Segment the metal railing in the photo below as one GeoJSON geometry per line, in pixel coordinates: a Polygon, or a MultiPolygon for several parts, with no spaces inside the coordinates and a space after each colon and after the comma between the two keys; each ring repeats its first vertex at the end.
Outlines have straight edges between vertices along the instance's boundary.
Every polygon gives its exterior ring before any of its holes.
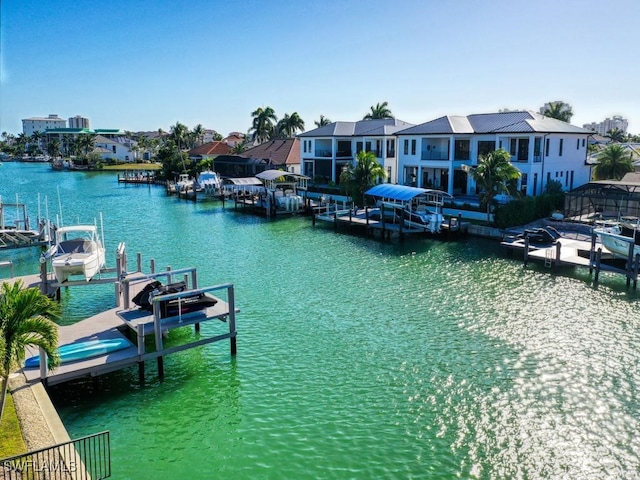
{"type": "Polygon", "coordinates": [[[69,480],[83,479],[90,480],[99,480],[111,477],[110,441],[109,432],[105,431],[73,440],[53,446],[0,460],[0,479],[26,479],[69,480]]]}

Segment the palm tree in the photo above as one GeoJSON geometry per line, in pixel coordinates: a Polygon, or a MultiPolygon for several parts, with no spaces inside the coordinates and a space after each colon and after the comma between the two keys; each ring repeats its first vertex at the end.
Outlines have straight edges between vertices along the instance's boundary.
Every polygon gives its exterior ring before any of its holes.
{"type": "Polygon", "coordinates": [[[626,152],[619,144],[611,144],[600,152],[597,158],[598,162],[593,169],[594,178],[597,180],[604,180],[609,179],[620,180],[626,173],[634,171],[631,152],[626,152]]]}
{"type": "Polygon", "coordinates": [[[240,142],[236,144],[231,148],[230,152],[234,155],[238,155],[244,152],[247,148],[247,146],[245,142],[240,142]]]}
{"type": "Polygon", "coordinates": [[[510,163],[510,155],[505,149],[500,149],[479,156],[479,161],[477,166],[462,165],[463,170],[470,174],[480,189],[480,199],[482,204],[486,205],[487,211],[487,221],[489,223],[491,207],[496,196],[500,194],[516,195],[515,183],[521,175],[520,171],[510,163]]]}
{"type": "Polygon", "coordinates": [[[26,346],[35,346],[42,347],[47,354],[49,367],[53,368],[59,364],[59,357],[57,348],[58,340],[58,327],[53,321],[60,318],[60,306],[35,288],[23,288],[23,283],[19,280],[12,285],[4,281],[0,289],[0,349],[2,384],[0,392],[0,420],[2,416],[7,392],[9,375],[13,367],[24,359],[26,346]]]}
{"type": "Polygon", "coordinates": [[[264,108],[260,107],[251,113],[253,120],[250,131],[253,131],[252,138],[259,143],[263,143],[269,140],[272,136],[275,130],[274,124],[278,121],[274,110],[270,107],[264,108]]]}
{"type": "Polygon", "coordinates": [[[197,146],[202,145],[205,131],[204,127],[200,124],[193,128],[192,132],[191,132],[195,140],[195,145],[193,146],[197,146]]]}
{"type": "Polygon", "coordinates": [[[60,154],[60,142],[57,138],[53,138],[48,142],[47,147],[47,151],[48,155],[52,158],[57,158],[60,154]]]}
{"type": "Polygon", "coordinates": [[[328,125],[332,123],[331,120],[325,117],[321,114],[319,120],[314,122],[316,126],[316,127],[320,127],[328,125]]]}
{"type": "Polygon", "coordinates": [[[297,131],[304,131],[304,122],[299,116],[297,112],[295,112],[290,115],[286,113],[276,126],[276,130],[279,136],[285,138],[292,138],[297,131]]]}
{"type": "Polygon", "coordinates": [[[626,141],[627,137],[626,132],[616,127],[607,132],[607,137],[609,137],[613,142],[622,143],[626,141]]]}
{"type": "Polygon", "coordinates": [[[358,153],[355,165],[350,165],[344,170],[340,176],[340,184],[342,189],[353,198],[358,200],[362,206],[365,202],[364,193],[370,186],[374,186],[378,179],[386,177],[386,173],[382,165],[379,164],[374,153],[362,150],[358,153]]]}
{"type": "Polygon", "coordinates": [[[366,114],[363,118],[363,120],[380,119],[394,118],[393,114],[388,107],[388,103],[386,101],[382,103],[378,103],[374,106],[370,106],[370,112],[366,114]]]}
{"type": "Polygon", "coordinates": [[[556,101],[554,102],[550,102],[544,107],[542,107],[540,113],[548,117],[560,120],[569,123],[573,115],[572,107],[568,104],[561,101],[556,101]]]}
{"type": "Polygon", "coordinates": [[[96,134],[88,134],[80,134],[78,140],[78,146],[86,157],[94,148],[95,144],[95,140],[96,134]]]}
{"type": "Polygon", "coordinates": [[[188,133],[189,131],[187,127],[183,124],[177,121],[176,124],[170,127],[170,136],[177,146],[179,151],[183,148],[186,142],[188,133]]]}

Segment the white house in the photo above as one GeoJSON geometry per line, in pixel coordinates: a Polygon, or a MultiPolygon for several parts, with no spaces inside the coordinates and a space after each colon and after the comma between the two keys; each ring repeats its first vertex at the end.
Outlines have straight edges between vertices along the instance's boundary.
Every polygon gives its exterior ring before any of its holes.
{"type": "Polygon", "coordinates": [[[378,161],[385,169],[387,173],[387,182],[396,183],[398,178],[397,145],[396,132],[414,125],[397,119],[379,119],[375,120],[363,120],[355,122],[336,122],[299,134],[300,144],[301,173],[313,179],[320,177],[327,181],[337,182],[344,167],[354,162],[357,154],[363,150],[374,152],[378,161]]]}
{"type": "Polygon", "coordinates": [[[587,139],[593,132],[531,111],[518,111],[462,116],[446,116],[396,132],[398,143],[398,183],[420,187],[441,189],[453,195],[476,194],[476,185],[463,169],[461,165],[477,165],[479,155],[503,148],[511,154],[511,162],[522,173],[518,186],[521,193],[532,196],[541,195],[550,179],[560,182],[564,190],[570,190],[590,181],[590,168],[587,164],[587,139]]]}
{"type": "Polygon", "coordinates": [[[102,135],[96,135],[94,143],[94,152],[99,153],[104,160],[115,159],[124,162],[131,162],[134,160],[135,156],[128,143],[124,143],[115,141],[102,135]]]}

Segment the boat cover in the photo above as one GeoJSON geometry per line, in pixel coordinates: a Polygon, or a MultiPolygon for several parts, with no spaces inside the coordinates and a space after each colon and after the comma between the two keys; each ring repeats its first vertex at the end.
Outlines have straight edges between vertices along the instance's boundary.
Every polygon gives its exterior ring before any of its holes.
{"type": "Polygon", "coordinates": [[[239,178],[226,178],[225,180],[228,184],[241,185],[256,185],[260,186],[263,184],[260,180],[255,177],[243,177],[239,178]]]}
{"type": "Polygon", "coordinates": [[[365,194],[378,197],[391,199],[401,201],[408,201],[415,197],[428,192],[428,190],[420,188],[393,184],[384,183],[375,186],[366,191],[365,194]]]}
{"type": "Polygon", "coordinates": [[[280,177],[286,176],[298,178],[305,178],[309,179],[310,178],[303,175],[285,171],[279,170],[266,170],[257,174],[256,173],[256,177],[261,179],[268,180],[274,180],[280,177]]]}

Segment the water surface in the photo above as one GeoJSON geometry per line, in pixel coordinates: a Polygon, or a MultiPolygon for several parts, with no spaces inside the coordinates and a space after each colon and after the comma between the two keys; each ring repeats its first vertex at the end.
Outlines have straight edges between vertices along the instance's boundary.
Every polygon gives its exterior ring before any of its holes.
{"type": "MultiPolygon", "coordinates": [[[[108,260],[112,263],[118,242],[125,241],[131,258],[142,251],[145,266],[152,257],[159,267],[198,267],[200,285],[234,282],[238,307],[238,355],[233,359],[224,341],[165,358],[166,378],[159,381],[153,361],[147,363],[147,385],[139,387],[135,368],[102,377],[96,386],[88,380],[52,390],[54,401],[72,438],[107,429],[111,432],[113,478],[395,478],[630,478],[640,469],[639,410],[638,400],[640,347],[637,294],[626,292],[624,279],[603,272],[597,289],[586,271],[574,270],[555,277],[541,265],[523,269],[520,259],[506,257],[495,243],[476,239],[449,243],[428,239],[387,242],[334,233],[301,217],[271,221],[237,212],[216,202],[194,204],[166,197],[162,188],[118,185],[115,174],[50,172],[44,165],[4,164],[0,169],[0,195],[13,203],[16,193],[35,217],[38,193],[47,199],[52,216],[62,204],[64,222],[89,221],[103,213],[108,260]]],[[[64,290],[65,323],[73,322],[114,305],[112,285],[64,290]]],[[[14,259],[17,274],[36,272],[38,251],[0,252],[1,257],[14,259]]],[[[194,336],[190,328],[171,332],[169,341],[179,342],[194,336]]]]}

